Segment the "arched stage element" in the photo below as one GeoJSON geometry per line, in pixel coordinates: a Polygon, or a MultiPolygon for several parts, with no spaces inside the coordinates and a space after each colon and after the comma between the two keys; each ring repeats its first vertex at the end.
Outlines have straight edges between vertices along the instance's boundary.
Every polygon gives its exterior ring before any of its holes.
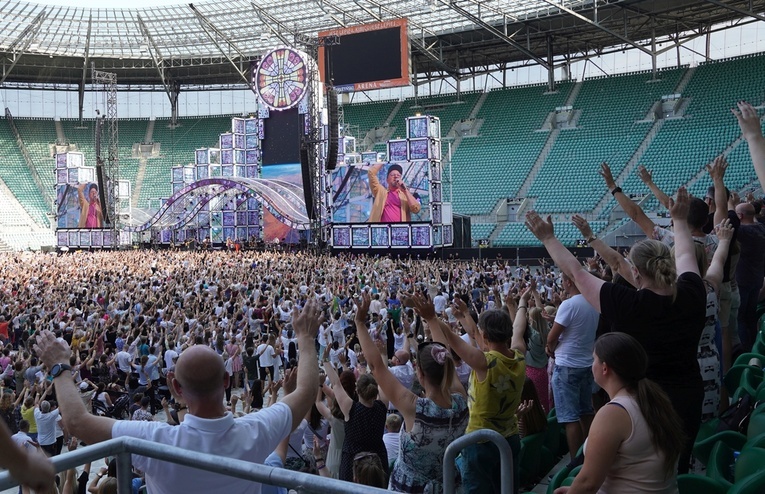
{"type": "Polygon", "coordinates": [[[307,215],[302,188],[282,180],[236,177],[217,177],[199,180],[190,184],[172,195],[161,208],[152,215],[144,214],[134,211],[129,220],[122,222],[127,224],[126,232],[142,232],[153,228],[166,229],[180,229],[192,221],[206,204],[210,205],[209,211],[222,210],[229,203],[235,202],[236,207],[229,207],[225,209],[235,209],[249,197],[255,198],[280,221],[293,228],[304,230],[310,228],[310,221],[307,215]]]}

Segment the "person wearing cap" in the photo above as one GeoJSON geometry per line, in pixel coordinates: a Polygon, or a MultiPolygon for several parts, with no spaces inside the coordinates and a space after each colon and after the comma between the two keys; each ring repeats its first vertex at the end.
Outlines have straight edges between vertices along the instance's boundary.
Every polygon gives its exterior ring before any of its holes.
{"type": "Polygon", "coordinates": [[[374,198],[373,206],[368,222],[377,222],[390,223],[411,221],[411,215],[420,211],[420,203],[408,189],[402,180],[403,170],[400,164],[392,164],[388,169],[386,177],[387,188],[380,183],[378,173],[383,163],[372,165],[368,170],[368,175],[370,190],[374,198]]]}

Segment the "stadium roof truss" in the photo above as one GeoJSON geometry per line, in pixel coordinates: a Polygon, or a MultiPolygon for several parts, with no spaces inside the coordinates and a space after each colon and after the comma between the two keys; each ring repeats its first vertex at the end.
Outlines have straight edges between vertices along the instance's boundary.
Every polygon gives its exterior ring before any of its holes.
{"type": "Polygon", "coordinates": [[[100,70],[116,73],[121,89],[165,90],[172,101],[179,90],[247,87],[251,62],[274,45],[310,43],[322,30],[401,17],[408,17],[415,85],[442,78],[459,87],[459,81],[477,75],[534,63],[551,69],[613,51],[636,48],[652,56],[677,48],[689,40],[744,23],[764,21],[765,0],[381,0],[231,0],[138,9],[80,8],[38,4],[15,0],[7,0],[0,5],[1,87],[84,89],[91,63],[100,70]]]}

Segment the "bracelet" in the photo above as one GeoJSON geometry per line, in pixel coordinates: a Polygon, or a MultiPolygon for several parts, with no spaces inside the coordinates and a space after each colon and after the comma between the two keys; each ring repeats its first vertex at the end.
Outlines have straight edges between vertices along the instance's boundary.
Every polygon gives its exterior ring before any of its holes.
{"type": "Polygon", "coordinates": [[[586,239],[586,243],[589,244],[590,244],[599,238],[595,237],[597,236],[591,235],[590,237],[586,239]]]}
{"type": "Polygon", "coordinates": [[[99,473],[98,473],[95,475],[99,478],[97,479],[101,479],[103,476],[103,474],[99,473]]]}
{"type": "Polygon", "coordinates": [[[317,462],[316,465],[317,470],[321,470],[327,467],[325,463],[321,463],[317,462]]]}
{"type": "Polygon", "coordinates": [[[616,193],[620,193],[623,192],[622,188],[617,186],[616,188],[611,191],[612,196],[615,196],[616,193]]]}
{"type": "Polygon", "coordinates": [[[518,310],[523,309],[527,309],[527,306],[520,306],[519,305],[518,310]]]}

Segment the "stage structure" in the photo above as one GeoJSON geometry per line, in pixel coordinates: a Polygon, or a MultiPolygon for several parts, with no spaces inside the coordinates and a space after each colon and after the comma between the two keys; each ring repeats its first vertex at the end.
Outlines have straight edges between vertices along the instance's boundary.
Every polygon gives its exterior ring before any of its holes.
{"type": "Polygon", "coordinates": [[[426,115],[406,118],[407,139],[389,140],[387,144],[387,161],[377,152],[356,152],[354,138],[342,137],[338,166],[334,171],[327,172],[329,185],[325,198],[331,218],[330,233],[333,248],[342,249],[432,248],[452,245],[454,234],[451,203],[444,201],[440,118],[426,115]],[[409,216],[393,221],[375,217],[375,196],[386,183],[392,172],[399,172],[402,182],[420,205],[416,212],[410,209],[409,216]]]}
{"type": "Polygon", "coordinates": [[[92,83],[101,89],[103,114],[96,109],[97,117],[94,127],[95,156],[88,158],[94,160],[95,166],[87,166],[85,155],[75,152],[58,153],[54,156],[56,165],[54,170],[56,192],[55,213],[57,245],[61,247],[81,247],[110,248],[130,240],[129,235],[122,235],[121,218],[125,215],[120,203],[129,196],[130,184],[119,180],[118,127],[117,104],[117,74],[96,70],[93,64],[92,69],[92,83]],[[106,126],[106,156],[102,155],[102,128],[106,126]]]}
{"type": "MultiPolygon", "coordinates": [[[[57,157],[59,224],[59,246],[108,247],[126,243],[178,244],[245,242],[253,240],[284,243],[300,243],[344,249],[432,248],[452,245],[454,233],[450,203],[444,200],[441,133],[439,117],[419,116],[406,118],[406,138],[388,141],[388,153],[357,152],[352,136],[340,137],[336,154],[331,143],[339,131],[337,117],[332,115],[330,98],[338,98],[334,91],[323,86],[314,58],[295,48],[279,47],[267,52],[253,72],[253,86],[258,98],[257,112],[247,117],[232,118],[230,131],[220,134],[215,147],[198,147],[187,163],[168,170],[171,196],[160,199],[158,210],[131,208],[129,214],[118,214],[113,205],[130,193],[130,184],[100,187],[97,168],[86,166],[82,153],[67,153],[57,157]],[[382,212],[392,175],[405,185],[407,206],[401,205],[400,214],[392,214],[388,207],[382,212]],[[110,210],[99,210],[101,189],[112,196],[110,210]],[[115,219],[111,225],[119,224],[118,230],[107,223],[107,217],[115,219]]],[[[117,133],[110,128],[109,166],[105,166],[107,184],[117,169],[116,150],[111,149],[111,136],[117,133]]]]}
{"type": "Polygon", "coordinates": [[[157,211],[133,211],[127,230],[134,235],[134,241],[161,244],[199,243],[207,241],[216,244],[232,241],[247,242],[253,239],[291,243],[311,240],[310,230],[320,231],[319,222],[312,220],[321,205],[311,201],[313,210],[305,207],[315,182],[311,178],[311,169],[302,157],[306,154],[316,162],[324,160],[321,143],[315,136],[321,136],[321,116],[323,112],[322,88],[315,63],[304,53],[296,49],[280,47],[266,53],[253,73],[253,87],[258,97],[257,114],[244,118],[233,118],[231,131],[220,134],[217,146],[196,149],[193,164],[172,167],[170,175],[172,195],[161,200],[157,211]],[[301,153],[309,145],[315,149],[301,153]]]}

